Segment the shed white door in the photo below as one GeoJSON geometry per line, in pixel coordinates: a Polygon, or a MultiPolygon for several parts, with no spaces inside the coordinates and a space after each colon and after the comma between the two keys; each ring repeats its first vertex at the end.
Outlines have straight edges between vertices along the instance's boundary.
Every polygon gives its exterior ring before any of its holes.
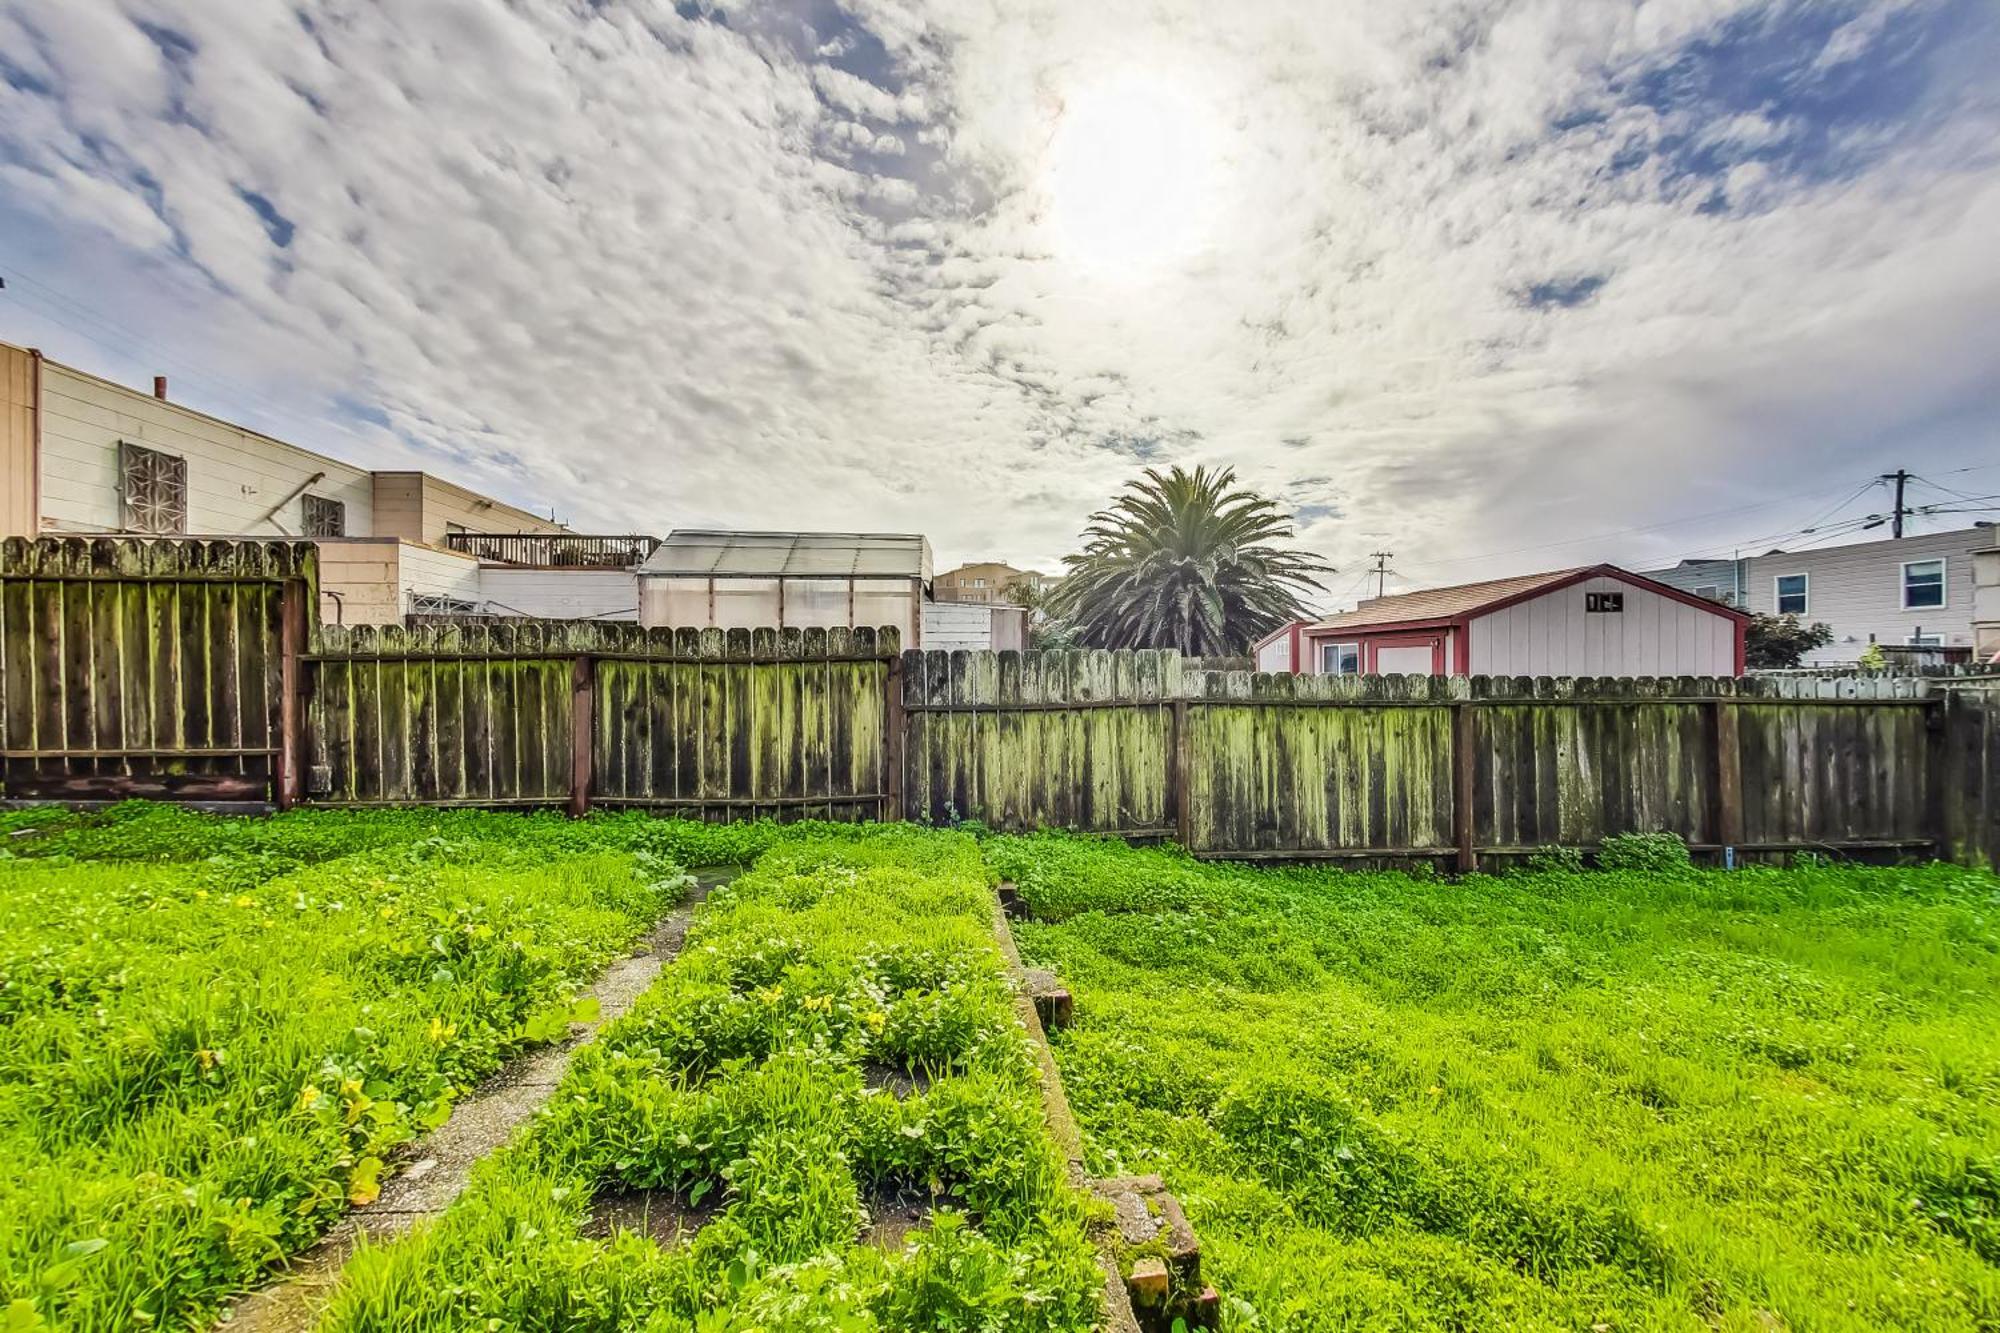
{"type": "Polygon", "coordinates": [[[1433,668],[1433,649],[1428,645],[1411,645],[1407,646],[1383,647],[1377,650],[1375,658],[1375,670],[1377,674],[1413,674],[1430,675],[1433,668]]]}

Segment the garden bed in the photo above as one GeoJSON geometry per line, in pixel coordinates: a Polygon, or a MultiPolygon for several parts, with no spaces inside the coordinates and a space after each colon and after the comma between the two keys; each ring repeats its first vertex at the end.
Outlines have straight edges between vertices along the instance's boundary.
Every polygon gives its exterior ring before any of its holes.
{"type": "Polygon", "coordinates": [[[1044,1126],[1036,1068],[991,935],[992,896],[972,838],[912,829],[792,830],[698,910],[684,951],[635,1007],[584,1049],[533,1129],[476,1169],[470,1189],[436,1222],[350,1262],[327,1321],[333,1329],[492,1327],[527,1329],[1091,1329],[1101,1312],[1102,1283],[1086,1228],[1086,1201],[1069,1184],[1044,1126]]]}
{"type": "Polygon", "coordinates": [[[1075,997],[1074,1025],[1051,1035],[1094,1176],[1158,1172],[1184,1204],[1201,1240],[1205,1276],[1224,1292],[1224,1327],[1273,1329],[1642,1328],[1990,1329],[2000,1325],[2000,880],[1960,868],[1809,867],[1690,872],[1642,844],[1624,869],[1464,880],[1199,864],[1169,852],[1051,836],[989,840],[988,863],[1017,886],[1026,917],[1013,927],[1028,962],[1055,969],[1075,997]]]}

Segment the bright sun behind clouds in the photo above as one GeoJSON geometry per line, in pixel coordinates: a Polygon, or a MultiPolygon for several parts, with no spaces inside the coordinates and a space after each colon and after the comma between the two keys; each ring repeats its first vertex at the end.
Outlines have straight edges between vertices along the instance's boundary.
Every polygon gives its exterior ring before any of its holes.
{"type": "Polygon", "coordinates": [[[1217,111],[1182,82],[1160,74],[1127,71],[1076,87],[1065,96],[1049,148],[1045,183],[1050,202],[1047,219],[1056,256],[1094,275],[1127,280],[1144,279],[1195,256],[1212,241],[1223,206],[1224,177],[1217,111]]]}

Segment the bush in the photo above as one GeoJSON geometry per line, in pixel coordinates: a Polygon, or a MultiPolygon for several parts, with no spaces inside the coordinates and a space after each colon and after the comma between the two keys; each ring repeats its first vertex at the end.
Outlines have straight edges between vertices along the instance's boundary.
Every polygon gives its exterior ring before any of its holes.
{"type": "Polygon", "coordinates": [[[1598,853],[1598,867],[1604,871],[1671,875],[1692,870],[1692,863],[1687,844],[1678,835],[1666,832],[1620,834],[1604,839],[1598,853]]]}

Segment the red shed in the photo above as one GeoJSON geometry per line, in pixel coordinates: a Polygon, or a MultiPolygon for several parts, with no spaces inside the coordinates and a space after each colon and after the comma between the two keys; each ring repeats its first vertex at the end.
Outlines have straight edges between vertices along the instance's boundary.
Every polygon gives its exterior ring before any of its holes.
{"type": "Polygon", "coordinates": [[[1532,676],[1732,676],[1743,673],[1745,613],[1610,565],[1597,565],[1367,599],[1353,611],[1284,627],[1257,644],[1257,669],[1315,674],[1430,674],[1532,676]]]}

